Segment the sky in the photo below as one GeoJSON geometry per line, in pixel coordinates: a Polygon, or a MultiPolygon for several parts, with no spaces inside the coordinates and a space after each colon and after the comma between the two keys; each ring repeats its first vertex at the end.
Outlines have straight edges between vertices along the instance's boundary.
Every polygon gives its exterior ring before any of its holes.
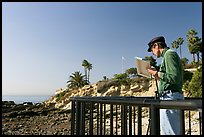
{"type": "MultiPolygon", "coordinates": [[[[186,36],[188,30],[192,28],[198,32],[198,36],[202,38],[202,2],[2,2],[2,95],[54,95],[56,90],[60,88],[66,88],[67,81],[72,73],[78,71],[84,74],[84,69],[81,62],[85,59],[89,61],[93,67],[90,73],[90,82],[95,83],[103,79],[103,75],[111,79],[115,74],[119,74],[130,68],[135,67],[135,57],[153,56],[156,60],[156,58],[153,54],[147,51],[148,46],[147,43],[153,38],[157,36],[164,36],[167,44],[171,48],[171,43],[181,36],[184,40],[182,47],[182,57],[186,57],[191,62],[192,58],[187,47],[186,36]]],[[[161,62],[160,58],[156,62],[161,62]]],[[[179,49],[176,51],[179,53],[179,49]]]]}

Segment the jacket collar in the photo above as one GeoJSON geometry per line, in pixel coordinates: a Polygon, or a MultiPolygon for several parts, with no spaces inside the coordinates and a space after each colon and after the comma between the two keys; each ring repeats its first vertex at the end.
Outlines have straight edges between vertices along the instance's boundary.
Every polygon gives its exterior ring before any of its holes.
{"type": "Polygon", "coordinates": [[[166,52],[166,51],[170,49],[169,47],[165,47],[163,51],[162,52],[161,57],[164,57],[164,55],[166,52]]]}

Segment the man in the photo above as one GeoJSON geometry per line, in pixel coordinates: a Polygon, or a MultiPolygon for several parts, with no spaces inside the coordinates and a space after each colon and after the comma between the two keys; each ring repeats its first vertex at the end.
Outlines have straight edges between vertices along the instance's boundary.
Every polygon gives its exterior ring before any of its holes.
{"type": "MultiPolygon", "coordinates": [[[[148,71],[157,81],[158,79],[158,94],[160,99],[163,100],[173,100],[184,99],[183,92],[182,94],[183,75],[183,71],[181,62],[180,58],[176,52],[172,50],[168,47],[167,46],[165,42],[165,38],[163,36],[159,36],[152,39],[148,44],[149,48],[148,47],[148,52],[152,52],[157,58],[162,57],[162,62],[160,67],[158,71],[157,70],[153,68],[149,68],[148,71]]],[[[164,135],[178,135],[181,133],[180,124],[180,110],[174,109],[170,110],[166,109],[160,109],[160,122],[161,134],[164,135]]]]}

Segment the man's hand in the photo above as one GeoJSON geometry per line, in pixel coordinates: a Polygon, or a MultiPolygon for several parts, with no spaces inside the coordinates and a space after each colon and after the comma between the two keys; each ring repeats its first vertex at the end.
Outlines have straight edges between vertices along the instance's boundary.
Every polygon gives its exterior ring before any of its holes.
{"type": "Polygon", "coordinates": [[[158,73],[156,69],[157,68],[152,67],[146,70],[156,79],[159,79],[158,73]]]}

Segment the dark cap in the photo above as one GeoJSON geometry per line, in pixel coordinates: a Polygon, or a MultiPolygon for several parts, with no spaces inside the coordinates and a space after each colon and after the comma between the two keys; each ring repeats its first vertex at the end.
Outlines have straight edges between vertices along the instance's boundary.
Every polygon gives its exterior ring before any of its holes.
{"type": "Polygon", "coordinates": [[[165,43],[165,38],[163,36],[159,36],[154,38],[148,43],[149,47],[147,51],[150,52],[151,52],[151,47],[152,47],[154,43],[158,42],[162,42],[165,43]]]}

